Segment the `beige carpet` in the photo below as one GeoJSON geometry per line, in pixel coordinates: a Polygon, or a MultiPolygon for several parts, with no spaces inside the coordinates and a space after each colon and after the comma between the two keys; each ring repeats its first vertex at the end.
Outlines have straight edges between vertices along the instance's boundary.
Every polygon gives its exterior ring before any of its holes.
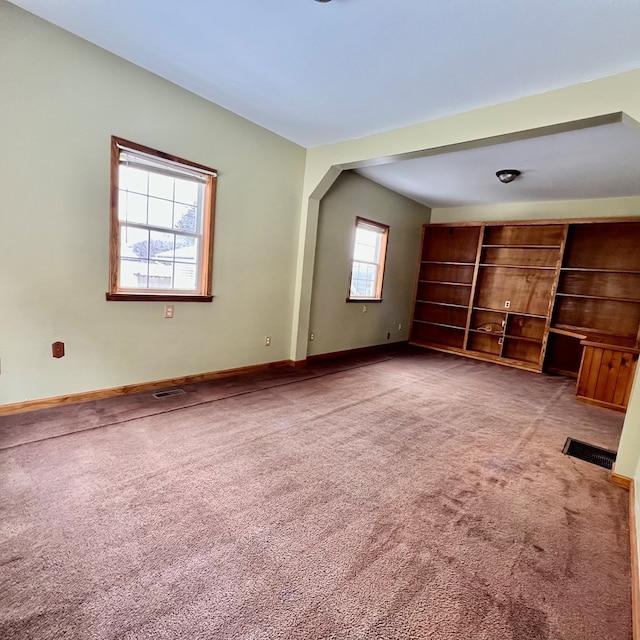
{"type": "Polygon", "coordinates": [[[146,395],[0,418],[0,636],[3,640],[116,639],[386,639],[415,638],[468,639],[631,639],[627,493],[609,483],[606,470],[561,454],[567,435],[615,450],[624,416],[575,402],[573,380],[529,373],[422,350],[391,357],[318,363],[302,371],[285,371],[188,387],[185,395],[158,401],[146,395]]]}

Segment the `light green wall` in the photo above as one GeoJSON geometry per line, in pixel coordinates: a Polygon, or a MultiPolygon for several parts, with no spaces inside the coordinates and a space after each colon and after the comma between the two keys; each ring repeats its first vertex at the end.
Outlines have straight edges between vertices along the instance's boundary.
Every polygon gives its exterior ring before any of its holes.
{"type": "Polygon", "coordinates": [[[344,172],[321,201],[312,292],[310,331],[315,334],[315,340],[309,343],[308,355],[328,353],[360,347],[408,339],[408,329],[420,243],[422,225],[429,221],[429,209],[376,184],[352,172],[344,172]],[[382,303],[366,303],[367,312],[363,313],[363,304],[346,302],[356,215],[390,225],[382,303]]]}
{"type": "Polygon", "coordinates": [[[0,404],[15,402],[286,359],[289,353],[297,242],[305,150],[237,116],[0,0],[0,178],[2,189],[0,248],[0,404]],[[108,278],[108,235],[110,136],[114,134],[219,169],[212,304],[176,303],[174,320],[164,320],[162,302],[105,302],[108,278]],[[51,342],[65,341],[67,355],[61,359],[51,358],[51,342]],[[272,347],[264,348],[264,335],[272,335],[272,347]]]}
{"type": "MultiPolygon", "coordinates": [[[[640,366],[637,366],[630,398],[625,417],[623,430],[619,444],[615,468],[616,473],[628,477],[634,477],[637,483],[636,488],[640,494],[640,366]]],[[[636,514],[640,517],[640,510],[636,510],[636,514]]]]}
{"type": "Polygon", "coordinates": [[[604,217],[619,217],[640,216],[640,197],[621,197],[617,198],[583,200],[523,203],[503,204],[449,208],[436,208],[432,210],[431,221],[435,223],[439,222],[494,221],[509,220],[560,219],[604,217]]]}

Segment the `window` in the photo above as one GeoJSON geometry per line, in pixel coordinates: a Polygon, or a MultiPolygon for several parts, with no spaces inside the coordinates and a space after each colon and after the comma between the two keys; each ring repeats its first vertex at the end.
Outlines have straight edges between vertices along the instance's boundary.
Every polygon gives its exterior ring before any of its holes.
{"type": "Polygon", "coordinates": [[[112,136],[110,263],[110,276],[108,300],[162,300],[211,301],[211,275],[216,179],[216,171],[112,136]]]}
{"type": "Polygon", "coordinates": [[[389,227],[357,216],[349,294],[346,301],[377,300],[382,300],[382,287],[389,227]]]}

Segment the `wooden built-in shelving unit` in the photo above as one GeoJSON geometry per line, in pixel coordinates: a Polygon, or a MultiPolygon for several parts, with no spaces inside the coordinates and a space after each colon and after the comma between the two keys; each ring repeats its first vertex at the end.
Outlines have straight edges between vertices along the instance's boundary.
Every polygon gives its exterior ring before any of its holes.
{"type": "MultiPolygon", "coordinates": [[[[588,384],[589,378],[579,380],[580,397],[606,406],[625,407],[629,389],[615,386],[630,383],[637,358],[640,322],[640,218],[623,219],[504,223],[425,224],[412,323],[411,340],[414,344],[535,371],[550,371],[579,377],[585,353],[600,346],[613,353],[604,355],[605,363],[597,366],[623,371],[614,385],[612,373],[604,384],[592,370],[593,385],[588,384]]],[[[592,353],[588,366],[595,367],[592,353]]]]}

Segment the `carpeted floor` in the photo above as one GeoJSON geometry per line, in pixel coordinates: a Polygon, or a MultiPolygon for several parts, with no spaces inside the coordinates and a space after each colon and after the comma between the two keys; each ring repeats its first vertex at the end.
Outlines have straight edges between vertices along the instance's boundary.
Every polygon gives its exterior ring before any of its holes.
{"type": "Polygon", "coordinates": [[[608,471],[561,454],[567,436],[615,450],[623,421],[622,414],[577,403],[571,379],[538,375],[442,354],[423,351],[316,364],[301,370],[287,370],[190,386],[184,395],[156,401],[147,394],[0,418],[0,636],[3,640],[120,639],[307,639],[346,640],[437,639],[598,640],[631,638],[627,493],[608,482],[608,471]]]}

